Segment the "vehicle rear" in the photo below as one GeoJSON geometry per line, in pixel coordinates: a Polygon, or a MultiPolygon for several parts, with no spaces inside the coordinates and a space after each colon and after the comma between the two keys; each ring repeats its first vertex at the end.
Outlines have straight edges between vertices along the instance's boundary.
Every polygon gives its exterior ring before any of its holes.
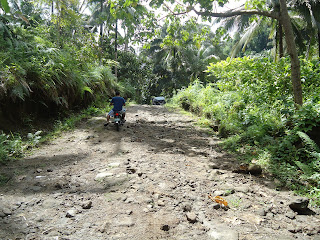
{"type": "Polygon", "coordinates": [[[155,105],[164,105],[166,102],[164,97],[154,97],[152,100],[152,104],[155,105]]]}

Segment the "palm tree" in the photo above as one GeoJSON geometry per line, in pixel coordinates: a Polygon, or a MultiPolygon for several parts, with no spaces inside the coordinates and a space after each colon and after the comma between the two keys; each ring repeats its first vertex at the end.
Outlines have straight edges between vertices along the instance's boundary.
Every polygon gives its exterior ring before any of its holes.
{"type": "Polygon", "coordinates": [[[166,23],[161,29],[159,36],[152,41],[149,49],[145,53],[154,62],[154,73],[161,77],[159,83],[163,87],[168,95],[172,94],[172,89],[178,89],[189,84],[193,80],[198,79],[201,81],[205,81],[205,71],[209,63],[216,61],[223,57],[222,48],[213,43],[215,36],[212,32],[207,32],[202,41],[198,41],[200,35],[205,28],[208,28],[208,26],[191,23],[182,24],[179,20],[174,20],[176,21],[166,23]]]}
{"type": "MultiPolygon", "coordinates": [[[[222,24],[228,31],[236,30],[243,33],[238,42],[236,42],[231,52],[231,57],[235,57],[239,53],[241,49],[244,51],[249,43],[261,31],[265,31],[267,26],[271,26],[269,38],[274,38],[275,42],[275,59],[278,52],[280,58],[283,57],[283,33],[281,23],[276,19],[271,19],[261,16],[257,16],[256,20],[252,21],[250,15],[237,15],[231,17],[221,18],[217,18],[215,21],[222,24]]],[[[280,5],[278,0],[267,0],[267,8],[271,9],[274,12],[280,12],[280,5]]],[[[244,6],[240,6],[239,9],[244,9],[244,6]]],[[[235,10],[233,8],[230,12],[235,10]]]]}
{"type": "Polygon", "coordinates": [[[297,25],[301,33],[301,27],[304,31],[304,37],[307,41],[308,43],[307,50],[307,54],[305,55],[309,56],[310,54],[311,45],[316,42],[318,46],[318,56],[320,59],[320,2],[317,0],[301,1],[303,0],[296,0],[291,3],[291,6],[293,10],[297,12],[297,13],[303,21],[297,22],[296,26],[297,25]]]}

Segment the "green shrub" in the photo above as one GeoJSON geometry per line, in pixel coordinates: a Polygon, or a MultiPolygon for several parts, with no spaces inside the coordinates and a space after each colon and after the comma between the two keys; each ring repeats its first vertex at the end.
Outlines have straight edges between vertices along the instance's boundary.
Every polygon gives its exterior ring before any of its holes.
{"type": "Polygon", "coordinates": [[[264,58],[236,58],[209,65],[208,72],[215,81],[205,86],[199,82],[195,81],[187,87],[177,92],[172,98],[173,102],[186,110],[192,111],[197,114],[207,118],[219,125],[218,134],[224,138],[223,144],[225,148],[238,153],[240,158],[246,162],[254,161],[259,162],[281,181],[282,186],[289,187],[302,193],[314,196],[319,196],[319,183],[320,151],[316,144],[320,142],[319,134],[320,130],[320,96],[320,92],[317,81],[320,77],[319,63],[307,61],[302,61],[302,76],[304,88],[305,104],[300,109],[296,110],[293,102],[290,78],[290,62],[286,58],[276,63],[264,58]]]}
{"type": "Polygon", "coordinates": [[[23,151],[22,142],[21,138],[19,136],[7,135],[3,133],[1,133],[0,136],[0,164],[4,164],[9,161],[19,157],[21,156],[23,151]]]}

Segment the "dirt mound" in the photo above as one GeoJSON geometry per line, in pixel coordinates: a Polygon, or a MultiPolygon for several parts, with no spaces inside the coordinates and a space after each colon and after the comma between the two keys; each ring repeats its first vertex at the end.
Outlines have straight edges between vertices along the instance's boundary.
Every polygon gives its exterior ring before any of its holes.
{"type": "Polygon", "coordinates": [[[306,208],[306,199],[299,199],[291,192],[281,192],[274,190],[272,181],[262,177],[234,172],[238,165],[236,159],[217,148],[218,140],[193,125],[194,120],[190,117],[169,111],[161,106],[148,106],[134,105],[127,109],[127,121],[118,133],[113,126],[103,127],[105,119],[101,117],[93,118],[82,124],[74,131],[65,133],[60,137],[36,150],[33,154],[16,163],[1,170],[11,176],[11,180],[0,189],[0,239],[198,239],[320,239],[320,220],[317,209],[309,209],[308,214],[299,214],[299,207],[306,208]],[[224,201],[215,201],[215,196],[220,196],[224,201]],[[288,206],[295,206],[294,210],[288,206]]]}

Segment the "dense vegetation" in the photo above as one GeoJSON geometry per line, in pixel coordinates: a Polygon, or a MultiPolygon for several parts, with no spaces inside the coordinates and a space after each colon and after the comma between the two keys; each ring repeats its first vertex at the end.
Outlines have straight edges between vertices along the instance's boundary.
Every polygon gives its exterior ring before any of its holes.
{"type": "Polygon", "coordinates": [[[207,71],[217,80],[205,85],[197,81],[177,93],[173,98],[173,102],[186,110],[191,111],[208,119],[203,123],[217,130],[219,135],[224,139],[223,147],[237,153],[244,162],[258,164],[266,168],[280,180],[279,186],[285,186],[297,190],[308,189],[316,198],[319,194],[320,170],[320,152],[315,142],[320,143],[319,134],[320,111],[319,92],[319,84],[320,72],[318,61],[302,61],[302,76],[304,80],[305,105],[296,111],[290,88],[289,68],[290,64],[287,58],[275,63],[267,58],[246,58],[229,59],[209,66],[207,71]]]}
{"type": "Polygon", "coordinates": [[[0,0],[0,127],[3,131],[0,136],[0,163],[5,163],[11,159],[21,157],[24,150],[37,144],[42,137],[37,124],[47,120],[58,129],[69,129],[81,117],[104,112],[106,103],[118,88],[123,96],[139,103],[149,103],[153,96],[162,95],[173,100],[174,104],[203,117],[206,124],[216,130],[224,140],[224,147],[239,154],[243,161],[257,163],[267,169],[280,181],[279,186],[286,186],[314,196],[319,196],[320,180],[319,118],[320,110],[319,84],[320,72],[319,59],[320,5],[318,1],[248,0],[241,11],[218,14],[214,11],[218,5],[222,6],[229,1],[204,1],[184,0],[182,4],[164,4],[162,0],[152,0],[147,8],[141,0],[86,0],[54,1],[0,0]],[[162,7],[166,18],[156,17],[154,10],[162,7]],[[188,15],[193,10],[203,21],[188,15]],[[213,31],[211,27],[219,22],[220,26],[213,31]],[[26,128],[30,131],[28,135],[20,129],[26,128]]]}

